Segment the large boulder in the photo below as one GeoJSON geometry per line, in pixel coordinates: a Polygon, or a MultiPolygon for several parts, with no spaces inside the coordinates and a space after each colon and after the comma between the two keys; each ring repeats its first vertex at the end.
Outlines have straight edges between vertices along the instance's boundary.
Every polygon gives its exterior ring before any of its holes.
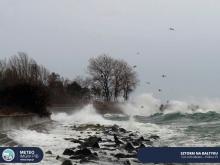
{"type": "Polygon", "coordinates": [[[124,158],[135,158],[137,156],[134,154],[127,154],[119,153],[115,155],[114,155],[117,159],[124,158]]]}
{"type": "Polygon", "coordinates": [[[52,151],[49,150],[44,153],[46,154],[50,154],[51,156],[52,152],[52,151]]]}
{"type": "Polygon", "coordinates": [[[85,148],[84,149],[78,150],[76,151],[74,155],[69,158],[72,159],[80,159],[80,161],[81,163],[90,161],[91,160],[97,160],[98,158],[98,154],[96,153],[92,153],[89,149],[85,148]]]}
{"type": "Polygon", "coordinates": [[[125,147],[125,151],[126,150],[130,152],[134,150],[135,149],[131,143],[129,142],[125,145],[124,149],[125,147]]]}
{"type": "Polygon", "coordinates": [[[60,165],[73,165],[71,161],[70,160],[66,160],[60,165]]]}
{"type": "Polygon", "coordinates": [[[123,142],[118,139],[117,135],[114,134],[114,140],[116,145],[125,144],[123,142]]]}
{"type": "Polygon", "coordinates": [[[123,128],[119,128],[119,131],[122,133],[126,133],[128,131],[123,128]]]}
{"type": "Polygon", "coordinates": [[[78,150],[76,151],[74,155],[82,155],[87,156],[92,155],[92,153],[89,149],[85,148],[84,149],[78,150]]]}
{"type": "Polygon", "coordinates": [[[63,155],[68,155],[69,156],[74,155],[75,152],[71,149],[65,149],[63,153],[63,155]]]}
{"type": "Polygon", "coordinates": [[[118,132],[119,126],[118,125],[114,125],[111,127],[111,131],[116,132],[118,132]]]}
{"type": "Polygon", "coordinates": [[[96,142],[92,145],[92,148],[100,148],[99,144],[100,143],[96,142]]]}
{"type": "Polygon", "coordinates": [[[85,139],[85,142],[81,144],[81,146],[79,147],[84,148],[90,147],[95,148],[101,148],[99,146],[99,142],[103,141],[102,140],[100,137],[92,136],[87,139],[85,139]]]}

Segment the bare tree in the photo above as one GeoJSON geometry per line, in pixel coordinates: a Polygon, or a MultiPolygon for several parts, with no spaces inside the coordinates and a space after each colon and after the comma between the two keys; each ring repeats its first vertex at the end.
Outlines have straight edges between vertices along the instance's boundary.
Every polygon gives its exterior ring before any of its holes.
{"type": "Polygon", "coordinates": [[[125,100],[127,100],[129,96],[130,93],[134,90],[136,86],[138,81],[137,78],[136,73],[131,66],[127,64],[128,63],[122,60],[116,60],[106,55],[102,55],[95,58],[90,59],[88,68],[89,72],[93,79],[92,91],[95,91],[96,94],[99,94],[101,92],[96,92],[100,90],[101,90],[102,97],[103,95],[105,101],[110,101],[113,97],[114,101],[117,101],[118,97],[122,94],[125,100]]]}
{"type": "Polygon", "coordinates": [[[113,84],[113,91],[114,101],[118,101],[117,100],[121,92],[122,88],[122,83],[123,71],[125,68],[126,64],[127,63],[121,60],[114,60],[113,75],[113,82],[112,80],[113,84]]]}
{"type": "Polygon", "coordinates": [[[48,80],[50,73],[48,69],[41,65],[39,67],[38,65],[39,73],[39,81],[43,83],[43,84],[47,86],[48,84],[48,80]]]}
{"type": "Polygon", "coordinates": [[[0,60],[0,80],[3,80],[5,76],[6,67],[7,65],[7,61],[5,60],[0,60]]]}
{"type": "Polygon", "coordinates": [[[101,92],[103,96],[105,101],[110,101],[111,97],[111,93],[112,95],[110,88],[111,90],[112,80],[113,69],[114,63],[114,59],[104,54],[104,55],[99,56],[96,58],[92,58],[89,60],[89,64],[88,69],[90,74],[93,78],[93,80],[96,84],[96,88],[100,88],[102,90],[101,92]]]}
{"type": "Polygon", "coordinates": [[[19,52],[18,55],[16,55],[10,58],[8,64],[8,69],[10,69],[12,73],[13,79],[19,81],[27,82],[36,80],[38,75],[38,68],[37,64],[33,59],[29,58],[27,54],[19,52]]]}
{"type": "Polygon", "coordinates": [[[126,64],[124,67],[122,74],[122,84],[123,96],[125,100],[128,100],[129,96],[130,93],[136,88],[138,81],[136,72],[134,71],[132,67],[126,64]]]}
{"type": "Polygon", "coordinates": [[[42,84],[47,85],[48,80],[49,72],[46,68],[41,65],[38,65],[36,61],[34,59],[27,57],[29,56],[25,53],[18,53],[18,55],[12,56],[7,62],[6,60],[0,62],[0,74],[2,74],[4,69],[4,79],[8,79],[6,81],[10,84],[22,83],[23,82],[33,84],[42,84]]]}
{"type": "Polygon", "coordinates": [[[82,87],[85,88],[91,88],[92,84],[92,79],[87,77],[85,78],[81,76],[75,76],[77,77],[73,80],[76,82],[82,87]]]}

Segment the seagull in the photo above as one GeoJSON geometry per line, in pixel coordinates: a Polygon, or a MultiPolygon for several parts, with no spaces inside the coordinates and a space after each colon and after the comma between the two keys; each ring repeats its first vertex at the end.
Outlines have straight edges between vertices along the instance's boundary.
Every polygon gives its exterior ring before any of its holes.
{"type": "Polygon", "coordinates": [[[137,66],[138,65],[134,65],[133,68],[136,68],[137,66]]]}
{"type": "Polygon", "coordinates": [[[162,92],[162,89],[158,89],[158,92],[162,92]]]}
{"type": "Polygon", "coordinates": [[[174,31],[175,31],[175,29],[171,27],[170,26],[169,30],[174,31]]]}
{"type": "Polygon", "coordinates": [[[150,85],[151,83],[150,82],[146,82],[146,84],[150,85]]]}
{"type": "Polygon", "coordinates": [[[168,76],[163,74],[162,77],[164,78],[168,76]]]}
{"type": "Polygon", "coordinates": [[[140,52],[135,53],[138,55],[140,55],[140,52]]]}

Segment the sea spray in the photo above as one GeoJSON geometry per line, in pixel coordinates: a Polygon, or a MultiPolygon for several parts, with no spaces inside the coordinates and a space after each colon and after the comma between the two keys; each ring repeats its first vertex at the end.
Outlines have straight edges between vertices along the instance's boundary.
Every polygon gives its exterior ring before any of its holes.
{"type": "Polygon", "coordinates": [[[155,113],[157,113],[159,112],[159,108],[161,104],[161,101],[158,99],[154,98],[152,94],[143,94],[139,96],[138,96],[135,98],[128,101],[124,104],[121,105],[121,107],[123,111],[125,114],[134,116],[137,115],[145,116],[149,116],[155,113]]]}
{"type": "MultiPolygon", "coordinates": [[[[72,138],[76,139],[80,137],[84,138],[88,138],[88,136],[99,136],[95,130],[89,130],[91,134],[87,134],[88,130],[82,131],[75,131],[74,128],[83,125],[98,125],[106,128],[110,125],[117,125],[120,127],[139,135],[144,136],[144,138],[148,138],[152,135],[158,135],[160,138],[154,142],[154,146],[213,146],[220,145],[220,123],[219,104],[218,100],[209,100],[205,102],[199,101],[195,102],[194,100],[191,102],[172,100],[167,103],[162,103],[168,105],[162,113],[160,110],[161,101],[155,98],[150,94],[144,94],[119,106],[123,109],[124,114],[111,114],[111,113],[104,115],[98,113],[91,103],[90,104],[76,111],[72,108],[69,108],[69,112],[56,112],[52,114],[51,119],[52,119],[51,126],[43,124],[39,130],[40,125],[31,129],[19,129],[9,131],[7,135],[19,144],[26,146],[30,146],[30,145],[42,147],[45,151],[50,150],[56,155],[60,154],[69,146],[74,147],[74,144],[66,140],[72,138]]],[[[56,158],[47,157],[50,163],[56,158]]],[[[106,134],[111,138],[111,135],[106,134]]]]}
{"type": "Polygon", "coordinates": [[[150,116],[159,113],[165,114],[176,113],[188,114],[199,113],[206,113],[212,111],[218,113],[220,113],[220,99],[195,99],[191,98],[191,99],[186,101],[174,100],[169,100],[164,103],[160,100],[154,97],[153,94],[143,94],[141,95],[136,97],[132,99],[131,99],[125,103],[120,105],[120,106],[124,113],[130,116],[150,116]],[[161,105],[163,105],[163,109],[161,111],[161,105]]]}
{"type": "Polygon", "coordinates": [[[112,124],[112,122],[108,120],[104,119],[102,115],[97,113],[95,109],[92,104],[88,104],[88,105],[79,110],[73,112],[69,114],[61,112],[55,114],[54,112],[51,116],[51,119],[55,121],[57,121],[63,123],[70,123],[75,124],[73,123],[80,124],[112,124]]]}

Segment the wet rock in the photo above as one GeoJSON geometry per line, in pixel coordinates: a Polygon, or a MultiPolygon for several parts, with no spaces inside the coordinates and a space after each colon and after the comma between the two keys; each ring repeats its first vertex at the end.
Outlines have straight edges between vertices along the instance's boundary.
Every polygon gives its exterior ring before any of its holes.
{"type": "Polygon", "coordinates": [[[84,157],[80,160],[80,164],[87,163],[89,162],[89,159],[85,157],[84,157]]]}
{"type": "Polygon", "coordinates": [[[69,158],[72,159],[80,159],[81,164],[82,163],[89,162],[91,160],[97,160],[98,158],[98,154],[96,153],[92,153],[89,149],[85,148],[86,149],[78,150],[76,151],[74,155],[69,158]]]}
{"type": "Polygon", "coordinates": [[[93,136],[92,136],[90,137],[87,139],[86,139],[84,143],[82,143],[80,147],[83,148],[91,147],[94,148],[100,148],[99,143],[100,142],[103,140],[99,137],[93,136]]]}
{"type": "Polygon", "coordinates": [[[127,165],[131,165],[131,164],[129,160],[127,160],[122,164],[127,165]]]}
{"type": "Polygon", "coordinates": [[[75,152],[71,149],[65,149],[63,153],[63,155],[68,155],[69,156],[74,155],[75,152]]]}
{"type": "Polygon", "coordinates": [[[113,125],[111,128],[112,131],[114,132],[118,132],[119,126],[117,125],[113,125]]]}
{"type": "Polygon", "coordinates": [[[128,132],[123,128],[119,128],[119,131],[123,133],[124,133],[128,132]]]}
{"type": "Polygon", "coordinates": [[[72,138],[65,138],[63,139],[68,141],[74,139],[72,138]]]}
{"type": "Polygon", "coordinates": [[[93,125],[95,124],[83,124],[85,125],[80,125],[79,128],[78,126],[76,130],[79,131],[93,130],[91,131],[103,130],[104,128],[104,126],[99,124],[93,125]]]}
{"type": "Polygon", "coordinates": [[[107,152],[103,151],[98,152],[102,154],[104,155],[107,155],[107,152]]]}
{"type": "Polygon", "coordinates": [[[142,135],[141,137],[137,139],[132,141],[132,144],[135,146],[140,146],[138,145],[142,144],[143,141],[146,141],[143,137],[142,135]]]}
{"type": "Polygon", "coordinates": [[[105,139],[101,142],[107,142],[111,143],[114,142],[110,139],[105,139]]]}
{"type": "Polygon", "coordinates": [[[125,150],[129,151],[133,151],[135,149],[131,143],[129,142],[125,145],[124,149],[125,147],[125,150]]]}
{"type": "MultiPolygon", "coordinates": [[[[132,159],[132,161],[136,163],[141,164],[141,162],[137,159],[132,159]]],[[[156,164],[156,163],[155,162],[155,164],[156,164]]]]}
{"type": "Polygon", "coordinates": [[[119,140],[117,136],[114,134],[114,140],[116,144],[116,145],[125,144],[123,142],[119,140]]]}
{"type": "Polygon", "coordinates": [[[102,148],[102,150],[113,151],[115,151],[115,148],[102,148]]]}
{"type": "Polygon", "coordinates": [[[100,142],[103,140],[99,137],[93,136],[89,138],[88,137],[87,141],[100,142]]]}
{"type": "Polygon", "coordinates": [[[60,157],[58,154],[56,157],[56,159],[57,161],[60,157]]]}
{"type": "Polygon", "coordinates": [[[46,151],[45,154],[52,154],[52,151],[48,150],[50,151],[46,151]]]}
{"type": "Polygon", "coordinates": [[[66,160],[60,165],[73,165],[71,161],[70,160],[66,160]]]}
{"type": "Polygon", "coordinates": [[[87,163],[91,161],[92,160],[98,160],[98,157],[95,153],[87,157],[85,157],[80,160],[80,163],[87,163]]]}
{"type": "Polygon", "coordinates": [[[139,149],[142,148],[147,147],[143,144],[140,144],[139,149]]]}
{"type": "Polygon", "coordinates": [[[135,146],[138,146],[139,144],[139,142],[138,141],[134,141],[131,143],[135,146]]]}
{"type": "Polygon", "coordinates": [[[86,157],[83,155],[74,155],[69,158],[70,159],[82,159],[86,157]]]}
{"type": "Polygon", "coordinates": [[[136,136],[132,133],[130,133],[129,136],[136,136]]]}
{"type": "Polygon", "coordinates": [[[87,156],[92,155],[92,153],[89,149],[85,148],[84,149],[78,150],[76,151],[74,155],[82,155],[87,156]]]}
{"type": "Polygon", "coordinates": [[[98,154],[97,153],[93,153],[93,154],[89,156],[89,160],[98,160],[99,158],[98,159],[98,154]]]}
{"type": "Polygon", "coordinates": [[[152,135],[148,138],[156,140],[160,138],[158,135],[152,135]]]}
{"type": "Polygon", "coordinates": [[[121,140],[124,141],[133,141],[133,138],[129,137],[122,137],[121,140]]]}
{"type": "Polygon", "coordinates": [[[98,157],[98,155],[95,151],[93,154],[93,155],[98,157]]]}
{"type": "Polygon", "coordinates": [[[99,144],[100,143],[96,142],[92,145],[92,148],[100,148],[99,144]]]}
{"type": "Polygon", "coordinates": [[[71,142],[76,143],[82,144],[83,142],[77,139],[73,139],[72,137],[71,142]]]}
{"type": "Polygon", "coordinates": [[[119,153],[115,155],[114,155],[117,159],[124,158],[135,158],[137,156],[134,154],[127,154],[119,153]]]}
{"type": "Polygon", "coordinates": [[[103,144],[104,147],[116,147],[116,145],[114,144],[103,144]]]}
{"type": "Polygon", "coordinates": [[[137,140],[142,141],[144,141],[145,140],[143,136],[142,136],[137,140]]]}

